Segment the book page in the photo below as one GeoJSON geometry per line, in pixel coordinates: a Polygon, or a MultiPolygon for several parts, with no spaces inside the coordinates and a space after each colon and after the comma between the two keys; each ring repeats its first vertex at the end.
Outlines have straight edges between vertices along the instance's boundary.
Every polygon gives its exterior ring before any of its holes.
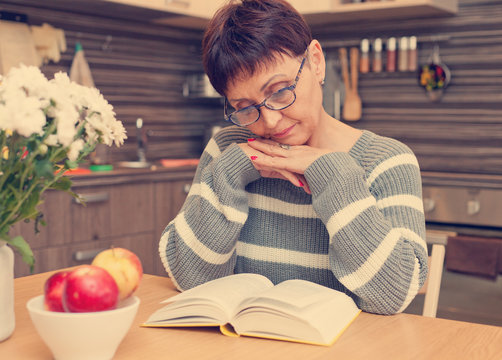
{"type": "Polygon", "coordinates": [[[216,279],[205,283],[181,293],[163,301],[162,303],[172,303],[172,308],[184,306],[191,304],[204,304],[213,303],[226,311],[228,320],[238,304],[242,302],[245,298],[256,295],[273,286],[273,283],[267,278],[258,274],[252,274],[245,273],[241,274],[236,274],[216,279]]]}
{"type": "Polygon", "coordinates": [[[246,306],[257,306],[264,305],[281,304],[279,308],[284,310],[289,308],[293,311],[299,311],[309,305],[338,296],[347,297],[347,295],[321,285],[303,280],[295,279],[282,282],[275,286],[252,298],[247,299],[243,301],[239,308],[246,306]]]}
{"type": "Polygon", "coordinates": [[[257,297],[244,300],[239,306],[239,311],[232,323],[238,333],[248,333],[259,335],[273,334],[278,338],[289,338],[295,340],[304,340],[326,344],[333,342],[360,312],[352,298],[344,293],[304,280],[289,280],[279,284],[274,287],[265,291],[257,297]]]}

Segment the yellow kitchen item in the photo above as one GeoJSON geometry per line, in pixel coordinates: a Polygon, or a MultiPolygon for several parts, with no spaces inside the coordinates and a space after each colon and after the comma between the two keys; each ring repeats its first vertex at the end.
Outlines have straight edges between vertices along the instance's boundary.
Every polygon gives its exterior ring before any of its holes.
{"type": "Polygon", "coordinates": [[[362,104],[361,99],[358,94],[358,74],[359,52],[358,48],[354,47],[350,49],[350,80],[349,75],[347,59],[347,50],[344,48],[340,48],[339,52],[342,69],[342,73],[346,91],[345,92],[345,98],[342,112],[343,120],[348,121],[356,121],[360,120],[362,113],[362,104]]]}
{"type": "Polygon", "coordinates": [[[94,87],[94,81],[88,64],[84,54],[83,48],[80,42],[77,42],[75,48],[75,55],[71,66],[70,73],[70,79],[75,82],[82,85],[90,87],[94,87]]]}

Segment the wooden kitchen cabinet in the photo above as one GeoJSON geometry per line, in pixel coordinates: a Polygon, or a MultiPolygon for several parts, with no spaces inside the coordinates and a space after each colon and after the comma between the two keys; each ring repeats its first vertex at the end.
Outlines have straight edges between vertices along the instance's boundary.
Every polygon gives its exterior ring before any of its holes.
{"type": "MultiPolygon", "coordinates": [[[[155,184],[155,211],[156,233],[156,255],[158,252],[158,243],[162,233],[168,223],[177,216],[186,198],[192,183],[192,176],[184,179],[167,182],[160,182],[155,184]]],[[[159,256],[157,256],[155,263],[155,275],[167,275],[159,256]]]]}
{"type": "MultiPolygon", "coordinates": [[[[58,191],[47,191],[44,196],[45,200],[41,208],[48,226],[40,226],[40,233],[34,235],[33,222],[16,224],[11,231],[11,235],[20,234],[28,241],[34,252],[36,261],[34,272],[38,273],[76,265],[89,264],[97,253],[112,246],[128,248],[141,258],[145,273],[166,275],[158,254],[158,244],[162,230],[180,209],[186,196],[186,191],[190,186],[194,172],[190,170],[172,175],[168,172],[151,173],[145,172],[142,176],[132,177],[126,174],[115,178],[111,176],[101,178],[97,175],[75,180],[72,189],[86,201],[86,206],[78,203],[68,194],[58,191]]],[[[29,268],[16,253],[15,277],[29,275],[29,268]]]]}

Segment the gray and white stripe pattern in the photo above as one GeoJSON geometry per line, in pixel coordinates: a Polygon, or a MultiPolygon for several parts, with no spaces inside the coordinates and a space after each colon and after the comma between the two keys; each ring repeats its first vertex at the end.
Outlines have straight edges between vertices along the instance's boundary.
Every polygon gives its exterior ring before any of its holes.
{"type": "Polygon", "coordinates": [[[237,272],[261,273],[276,283],[291,278],[302,278],[349,293],[363,310],[376,313],[389,314],[404,310],[425,280],[427,269],[427,249],[425,243],[425,225],[421,196],[421,183],[418,163],[411,150],[397,141],[365,131],[349,153],[331,153],[320,158],[307,169],[305,176],[312,190],[312,196],[283,180],[262,178],[242,150],[234,143],[243,142],[253,135],[243,128],[230,127],[222,130],[208,144],[203,154],[190,192],[180,214],[166,227],[159,244],[159,252],[167,272],[180,289],[187,289],[209,280],[237,272]]]}

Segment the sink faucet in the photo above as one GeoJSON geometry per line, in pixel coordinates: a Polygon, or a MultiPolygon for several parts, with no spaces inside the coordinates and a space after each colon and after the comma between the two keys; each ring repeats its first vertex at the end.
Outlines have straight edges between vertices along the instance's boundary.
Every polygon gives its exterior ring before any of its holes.
{"type": "Polygon", "coordinates": [[[137,137],[137,146],[138,146],[137,150],[138,160],[140,162],[146,162],[146,158],[145,147],[143,129],[142,131],[143,123],[143,119],[139,117],[136,121],[137,137]]]}

